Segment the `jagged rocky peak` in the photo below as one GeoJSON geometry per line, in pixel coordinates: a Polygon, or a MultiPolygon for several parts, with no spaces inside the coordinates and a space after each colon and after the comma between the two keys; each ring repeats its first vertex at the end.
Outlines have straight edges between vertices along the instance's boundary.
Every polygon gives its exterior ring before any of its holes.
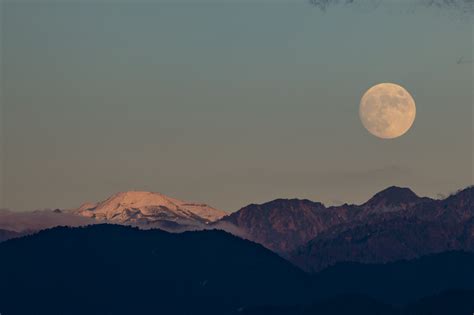
{"type": "Polygon", "coordinates": [[[372,205],[377,205],[381,204],[390,205],[396,205],[406,203],[413,203],[419,201],[421,198],[412,191],[411,189],[404,187],[391,186],[381,191],[376,194],[363,205],[367,205],[365,206],[372,205]]]}

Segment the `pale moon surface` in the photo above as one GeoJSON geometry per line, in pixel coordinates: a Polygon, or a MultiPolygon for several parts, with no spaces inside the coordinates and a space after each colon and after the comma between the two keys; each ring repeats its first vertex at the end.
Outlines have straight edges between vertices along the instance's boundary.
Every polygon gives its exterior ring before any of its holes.
{"type": "Polygon", "coordinates": [[[387,139],[391,139],[399,137],[407,132],[414,122],[416,114],[416,107],[414,99],[407,90],[397,84],[389,83],[382,83],[374,86],[367,90],[362,97],[360,103],[359,112],[360,118],[365,128],[372,134],[380,138],[387,139]]]}

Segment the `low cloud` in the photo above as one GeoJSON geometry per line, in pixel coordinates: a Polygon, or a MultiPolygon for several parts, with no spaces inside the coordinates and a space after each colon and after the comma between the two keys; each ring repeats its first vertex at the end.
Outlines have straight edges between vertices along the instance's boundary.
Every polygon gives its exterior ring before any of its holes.
{"type": "Polygon", "coordinates": [[[221,221],[207,227],[206,229],[215,229],[222,230],[229,233],[244,239],[250,240],[254,241],[253,240],[252,236],[240,228],[231,223],[225,221],[221,221]]]}
{"type": "Polygon", "coordinates": [[[51,228],[57,226],[80,226],[98,223],[99,222],[92,219],[79,216],[65,212],[46,210],[39,210],[31,212],[17,212],[4,209],[0,209],[0,229],[17,232],[37,231],[42,229],[51,228]]]}
{"type": "MultiPolygon", "coordinates": [[[[67,226],[74,227],[103,223],[122,224],[117,222],[102,221],[84,217],[58,210],[39,210],[27,212],[17,212],[6,209],[0,209],[0,230],[4,230],[18,233],[22,235],[42,230],[59,226],[67,226]]],[[[137,227],[141,229],[160,229],[175,233],[179,233],[188,231],[211,230],[215,229],[222,230],[245,239],[251,239],[249,235],[233,224],[226,222],[217,222],[219,223],[208,225],[185,225],[176,227],[171,229],[159,223],[153,225],[123,224],[137,227]]]]}

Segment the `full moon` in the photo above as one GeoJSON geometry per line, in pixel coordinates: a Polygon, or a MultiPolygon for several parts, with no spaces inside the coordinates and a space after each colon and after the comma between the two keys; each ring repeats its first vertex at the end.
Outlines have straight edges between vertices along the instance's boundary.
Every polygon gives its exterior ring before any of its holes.
{"type": "Polygon", "coordinates": [[[415,120],[416,112],[416,107],[414,99],[407,90],[397,84],[389,83],[382,83],[374,86],[367,90],[361,98],[359,110],[359,115],[363,125],[370,133],[380,138],[387,139],[391,139],[399,137],[406,133],[410,128],[415,120]]]}

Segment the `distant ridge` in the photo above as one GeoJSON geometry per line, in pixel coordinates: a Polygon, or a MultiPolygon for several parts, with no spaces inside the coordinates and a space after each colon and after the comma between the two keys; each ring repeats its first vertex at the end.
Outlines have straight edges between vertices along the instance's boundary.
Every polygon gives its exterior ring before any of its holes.
{"type": "Polygon", "coordinates": [[[422,199],[418,201],[411,198],[409,202],[402,202],[398,210],[378,213],[372,211],[368,214],[350,222],[329,228],[295,250],[289,255],[292,261],[306,270],[314,272],[339,262],[350,261],[355,261],[367,263],[379,263],[393,261],[399,259],[410,259],[429,254],[451,250],[459,250],[474,251],[474,203],[472,199],[474,188],[470,186],[443,200],[422,199]]]}
{"type": "Polygon", "coordinates": [[[437,200],[418,196],[408,188],[392,186],[377,193],[366,202],[360,205],[345,205],[330,207],[325,207],[322,203],[296,199],[279,199],[259,205],[252,204],[222,219],[216,223],[225,222],[233,225],[245,232],[247,237],[288,258],[303,269],[315,272],[338,262],[351,261],[377,263],[393,261],[399,259],[409,259],[432,253],[448,250],[465,250],[474,251],[474,219],[473,186],[463,189],[443,200],[437,200]]]}
{"type": "Polygon", "coordinates": [[[335,226],[357,221],[363,221],[367,217],[384,213],[406,210],[418,204],[427,202],[433,199],[419,197],[408,188],[392,186],[379,192],[362,205],[351,205],[345,204],[340,206],[326,207],[321,203],[308,200],[292,199],[277,199],[260,205],[252,204],[241,209],[223,218],[218,222],[227,222],[245,231],[251,239],[262,244],[275,251],[283,254],[293,250],[325,231],[335,226]]]}

